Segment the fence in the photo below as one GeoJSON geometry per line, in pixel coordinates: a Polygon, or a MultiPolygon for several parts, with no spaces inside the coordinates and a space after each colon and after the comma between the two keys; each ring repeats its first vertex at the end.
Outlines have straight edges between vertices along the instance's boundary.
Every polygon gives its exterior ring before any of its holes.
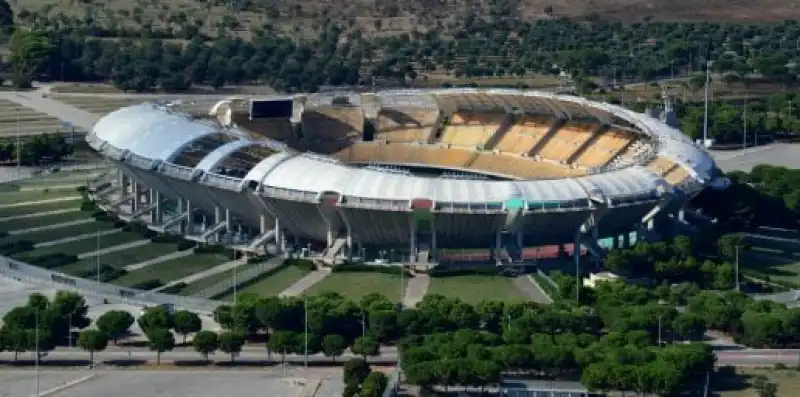
{"type": "Polygon", "coordinates": [[[54,272],[5,257],[0,256],[0,275],[23,282],[35,285],[73,290],[82,294],[88,294],[114,302],[124,303],[139,306],[152,306],[166,304],[202,313],[210,313],[222,303],[206,299],[186,297],[158,293],[117,286],[112,284],[102,283],[71,276],[58,272],[54,272]]]}
{"type": "Polygon", "coordinates": [[[227,278],[214,285],[199,292],[192,296],[205,299],[210,299],[221,296],[233,290],[240,285],[247,283],[265,274],[273,271],[281,266],[284,261],[284,257],[276,257],[261,263],[256,266],[237,273],[235,278],[227,278]]]}

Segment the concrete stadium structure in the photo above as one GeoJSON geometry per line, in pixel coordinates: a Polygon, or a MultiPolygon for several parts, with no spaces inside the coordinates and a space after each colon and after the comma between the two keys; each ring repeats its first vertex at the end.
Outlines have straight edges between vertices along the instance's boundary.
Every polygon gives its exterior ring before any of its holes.
{"type": "Polygon", "coordinates": [[[613,105],[538,91],[452,90],[324,93],[253,99],[233,98],[217,103],[207,114],[191,115],[160,104],[145,103],[116,110],[98,121],[87,138],[90,146],[117,164],[120,173],[95,194],[126,219],[142,221],[155,230],[181,233],[199,242],[228,244],[245,251],[287,251],[308,246],[326,260],[363,255],[364,250],[398,250],[415,262],[435,261],[442,248],[484,248],[493,261],[521,259],[527,247],[557,245],[564,253],[572,243],[599,257],[604,253],[598,239],[611,238],[616,246],[627,244],[632,231],[645,238],[669,232],[670,225],[682,220],[686,202],[712,182],[715,165],[711,157],[678,130],[653,117],[613,105]]]}

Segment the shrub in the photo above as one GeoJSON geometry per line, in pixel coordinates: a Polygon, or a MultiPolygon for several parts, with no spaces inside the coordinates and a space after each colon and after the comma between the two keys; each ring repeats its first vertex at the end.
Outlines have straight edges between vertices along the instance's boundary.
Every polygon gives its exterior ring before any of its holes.
{"type": "MultiPolygon", "coordinates": [[[[105,264],[101,264],[100,269],[100,282],[108,282],[119,278],[123,276],[128,273],[124,269],[118,268],[105,264]]],[[[97,271],[96,267],[91,269],[88,269],[80,273],[78,277],[94,279],[97,278],[97,271]]]]}
{"type": "Polygon", "coordinates": [[[149,239],[155,243],[174,243],[179,244],[186,241],[182,236],[170,233],[164,234],[157,234],[149,239]]]}
{"type": "Polygon", "coordinates": [[[480,275],[489,276],[504,275],[501,271],[494,267],[488,268],[442,268],[436,267],[428,271],[428,275],[431,277],[449,277],[471,275],[480,275]]]}
{"type": "Polygon", "coordinates": [[[309,271],[317,270],[315,264],[311,260],[303,259],[286,259],[283,263],[290,266],[294,266],[302,270],[309,271]]]}
{"type": "Polygon", "coordinates": [[[413,275],[404,267],[394,266],[372,265],[354,264],[344,264],[332,267],[332,272],[371,272],[398,275],[403,274],[409,276],[413,275]]]}
{"type": "Polygon", "coordinates": [[[84,194],[88,192],[88,187],[86,186],[78,186],[77,188],[76,186],[76,191],[80,193],[84,194]]]}
{"type": "Polygon", "coordinates": [[[134,284],[129,287],[133,289],[144,290],[150,290],[158,288],[164,285],[162,281],[158,279],[150,279],[134,284]]]}
{"type": "Polygon", "coordinates": [[[77,261],[78,259],[76,255],[70,255],[62,253],[54,253],[40,256],[29,260],[30,264],[47,269],[51,269],[61,267],[66,265],[77,261]]]}
{"type": "Polygon", "coordinates": [[[84,199],[81,203],[80,210],[90,212],[88,211],[94,212],[98,210],[97,206],[94,202],[87,199],[84,199]]]}
{"type": "Polygon", "coordinates": [[[232,249],[217,245],[203,245],[205,246],[200,246],[195,249],[195,253],[199,253],[220,254],[232,259],[235,257],[235,253],[232,249]]]}
{"type": "Polygon", "coordinates": [[[126,224],[126,222],[121,220],[114,220],[112,224],[113,228],[124,228],[124,227],[126,224]]]}
{"type": "Polygon", "coordinates": [[[179,251],[183,251],[191,249],[195,247],[195,243],[191,241],[187,240],[183,240],[177,244],[177,250],[179,251]]]}
{"type": "Polygon", "coordinates": [[[0,238],[4,238],[9,236],[9,233],[5,231],[0,231],[0,238]]]}
{"type": "Polygon", "coordinates": [[[8,240],[0,244],[0,254],[7,255],[11,255],[32,250],[34,247],[34,242],[26,240],[8,240]]]}
{"type": "Polygon", "coordinates": [[[189,285],[183,282],[179,282],[179,283],[167,287],[160,291],[161,292],[169,294],[175,294],[179,293],[189,285]]]}

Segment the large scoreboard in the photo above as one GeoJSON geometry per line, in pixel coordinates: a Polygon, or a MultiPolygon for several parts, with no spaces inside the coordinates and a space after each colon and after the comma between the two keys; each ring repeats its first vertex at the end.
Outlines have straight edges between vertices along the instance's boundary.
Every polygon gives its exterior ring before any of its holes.
{"type": "Polygon", "coordinates": [[[293,101],[290,99],[254,99],[250,101],[250,110],[249,114],[250,120],[261,119],[288,119],[292,117],[293,111],[293,101]]]}

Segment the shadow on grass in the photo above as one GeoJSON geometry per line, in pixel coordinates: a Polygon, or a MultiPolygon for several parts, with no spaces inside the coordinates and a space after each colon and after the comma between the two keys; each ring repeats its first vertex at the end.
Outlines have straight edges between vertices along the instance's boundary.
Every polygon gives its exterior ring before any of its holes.
{"type": "Polygon", "coordinates": [[[742,268],[753,270],[768,276],[791,277],[797,277],[800,270],[800,265],[797,265],[798,272],[792,271],[781,267],[786,267],[798,264],[797,259],[773,254],[769,254],[757,252],[748,252],[743,255],[742,264],[742,268]]]}
{"type": "Polygon", "coordinates": [[[719,396],[721,392],[736,391],[740,391],[748,389],[751,385],[753,375],[737,373],[736,368],[728,366],[718,368],[711,380],[711,389],[713,392],[713,396],[719,396]]]}

